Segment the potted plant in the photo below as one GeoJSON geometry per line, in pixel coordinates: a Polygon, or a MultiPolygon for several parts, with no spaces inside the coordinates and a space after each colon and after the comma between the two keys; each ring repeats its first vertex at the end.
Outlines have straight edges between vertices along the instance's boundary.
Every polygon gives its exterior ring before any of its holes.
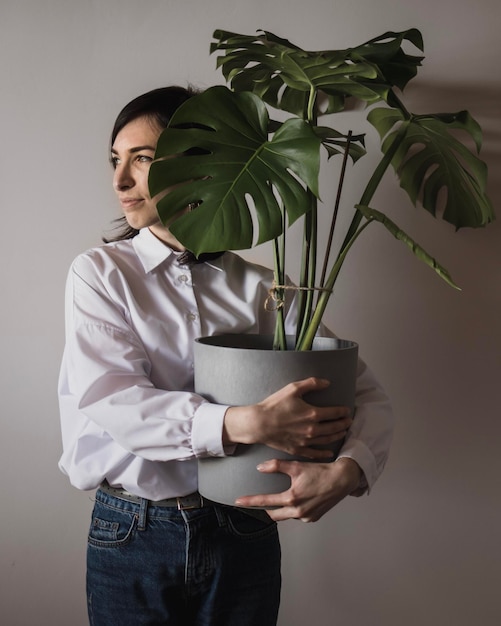
{"type": "Polygon", "coordinates": [[[415,75],[423,57],[406,53],[404,46],[412,45],[420,51],[424,50],[420,31],[412,29],[401,32],[388,32],[361,45],[343,50],[309,52],[267,31],[249,36],[216,30],[210,52],[221,52],[217,62],[230,86],[215,86],[185,102],[161,136],[150,172],[150,193],[161,198],[157,204],[159,215],[182,244],[197,255],[209,252],[244,249],[268,241],[273,241],[275,279],[269,295],[277,317],[272,347],[291,352],[310,351],[342,266],[351,247],[370,224],[380,224],[453,287],[457,288],[447,270],[372,202],[376,191],[391,165],[412,202],[457,228],[484,226],[495,217],[486,192],[487,166],[456,136],[459,130],[470,136],[479,152],[482,130],[468,112],[429,114],[414,114],[405,107],[400,94],[415,75]],[[344,133],[319,122],[358,104],[369,108],[367,118],[381,137],[381,158],[366,182],[355,179],[361,190],[360,200],[352,210],[351,223],[335,252],[331,250],[341,205],[341,191],[349,158],[355,164],[365,153],[364,136],[355,132],[344,133]],[[284,330],[284,302],[290,290],[286,269],[286,229],[301,217],[304,233],[299,285],[294,286],[298,312],[297,332],[291,343],[284,330]],[[319,178],[322,149],[329,158],[339,155],[341,164],[335,207],[328,209],[320,203],[319,178]],[[317,240],[319,210],[331,212],[330,233],[320,268],[317,240]],[[179,208],[195,203],[196,210],[179,216],[179,208]],[[280,120],[270,118],[270,109],[280,116],[280,120]]]}

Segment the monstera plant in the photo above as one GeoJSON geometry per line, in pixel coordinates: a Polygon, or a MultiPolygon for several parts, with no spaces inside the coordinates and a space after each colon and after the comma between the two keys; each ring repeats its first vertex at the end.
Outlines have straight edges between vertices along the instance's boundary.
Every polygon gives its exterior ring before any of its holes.
{"type": "Polygon", "coordinates": [[[305,50],[269,32],[259,31],[257,35],[247,36],[216,30],[210,52],[219,52],[218,62],[230,87],[215,86],[187,101],[175,114],[160,138],[155,159],[150,171],[150,190],[153,197],[159,195],[158,213],[174,234],[195,255],[208,252],[244,249],[266,241],[273,241],[275,262],[275,282],[272,295],[277,313],[275,348],[285,348],[283,303],[290,289],[296,289],[300,308],[295,349],[309,350],[343,263],[352,245],[370,224],[380,224],[453,287],[457,287],[445,269],[380,209],[372,205],[376,190],[391,164],[411,201],[457,228],[482,226],[493,220],[493,210],[486,193],[487,166],[462,142],[461,130],[471,137],[478,153],[481,143],[481,128],[468,112],[421,114],[411,113],[402,102],[402,91],[416,74],[423,57],[409,54],[404,48],[424,49],[420,32],[412,29],[401,32],[388,32],[361,45],[347,49],[313,52],[305,50]],[[381,136],[380,160],[365,182],[356,173],[356,161],[365,154],[364,136],[356,132],[343,133],[328,125],[319,123],[320,117],[332,122],[340,112],[359,104],[368,112],[367,118],[381,136]],[[287,285],[285,262],[286,228],[300,218],[304,221],[304,240],[299,284],[295,288],[287,285]],[[335,207],[326,207],[320,202],[319,179],[322,149],[329,157],[340,156],[339,185],[335,207]],[[359,203],[351,207],[341,207],[339,200],[347,162],[353,161],[354,182],[361,190],[359,203]],[[318,211],[329,212],[331,227],[320,278],[317,244],[318,211]],[[338,238],[333,236],[339,210],[352,212],[351,225],[338,238]],[[179,215],[179,208],[195,202],[197,210],[179,215]],[[341,241],[338,251],[330,251],[333,239],[341,241]]]}

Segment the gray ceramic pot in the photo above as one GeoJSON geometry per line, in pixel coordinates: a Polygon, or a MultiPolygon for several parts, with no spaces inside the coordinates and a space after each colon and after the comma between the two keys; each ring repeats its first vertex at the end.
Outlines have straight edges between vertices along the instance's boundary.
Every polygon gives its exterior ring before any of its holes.
{"type": "MultiPolygon", "coordinates": [[[[272,350],[273,337],[269,336],[229,334],[196,339],[194,348],[195,360],[195,391],[216,404],[243,405],[257,403],[290,382],[313,376],[328,379],[333,383],[326,390],[307,394],[305,400],[318,406],[340,405],[354,407],[358,345],[352,341],[329,338],[316,338],[311,351],[297,352],[293,350],[277,351],[272,350]]],[[[287,490],[290,485],[290,478],[284,474],[262,474],[256,468],[257,464],[270,459],[292,459],[296,458],[263,445],[238,445],[234,455],[224,457],[199,459],[199,491],[205,497],[224,504],[233,505],[238,496],[275,493],[287,490]]],[[[333,459],[337,456],[343,442],[339,442],[333,449],[333,459]]]]}

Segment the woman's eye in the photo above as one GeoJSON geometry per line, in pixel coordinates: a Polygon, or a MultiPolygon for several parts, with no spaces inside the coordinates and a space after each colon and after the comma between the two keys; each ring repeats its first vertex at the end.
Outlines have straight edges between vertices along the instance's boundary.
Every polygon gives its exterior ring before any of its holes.
{"type": "Polygon", "coordinates": [[[115,169],[119,163],[119,158],[116,156],[111,156],[110,158],[110,162],[114,170],[115,169]]]}
{"type": "Polygon", "coordinates": [[[144,163],[150,163],[153,161],[152,157],[151,157],[144,155],[138,155],[137,158],[138,161],[144,163]]]}

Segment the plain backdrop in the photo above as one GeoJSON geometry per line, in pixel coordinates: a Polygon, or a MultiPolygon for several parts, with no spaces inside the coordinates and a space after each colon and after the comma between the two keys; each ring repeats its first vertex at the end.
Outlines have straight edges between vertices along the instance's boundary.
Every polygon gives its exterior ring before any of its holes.
{"type": "MultiPolygon", "coordinates": [[[[76,491],[56,468],[61,449],[56,385],[63,344],[63,290],[69,264],[78,253],[96,244],[117,214],[108,161],[108,136],[116,114],[125,103],[146,90],[172,83],[204,87],[224,81],[208,48],[216,27],[251,34],[261,27],[311,50],[351,47],[387,31],[418,27],[424,35],[426,60],[405,100],[415,112],[468,109],[484,128],[483,158],[490,168],[489,192],[495,207],[501,198],[500,45],[501,5],[498,0],[309,0],[141,0],[0,0],[0,63],[1,289],[0,620],[3,626],[83,626],[86,622],[84,583],[86,537],[93,494],[76,491]]],[[[391,175],[374,201],[447,267],[463,291],[453,291],[379,226],[373,225],[359,241],[343,271],[326,321],[339,335],[355,340],[392,399],[398,423],[390,461],[370,497],[347,499],[315,525],[291,521],[281,524],[284,582],[280,626],[308,624],[355,626],[496,626],[501,623],[500,383],[501,365],[501,223],[477,231],[455,230],[412,207],[391,175]]],[[[349,173],[344,199],[347,208],[357,200],[371,158],[349,173]]],[[[362,117],[348,114],[338,124],[367,134],[367,143],[374,144],[375,134],[362,117]]],[[[335,173],[327,167],[322,182],[326,206],[333,202],[335,173]]],[[[246,256],[269,266],[270,249],[264,245],[246,256]]],[[[289,239],[293,258],[299,247],[297,233],[289,239]]]]}

